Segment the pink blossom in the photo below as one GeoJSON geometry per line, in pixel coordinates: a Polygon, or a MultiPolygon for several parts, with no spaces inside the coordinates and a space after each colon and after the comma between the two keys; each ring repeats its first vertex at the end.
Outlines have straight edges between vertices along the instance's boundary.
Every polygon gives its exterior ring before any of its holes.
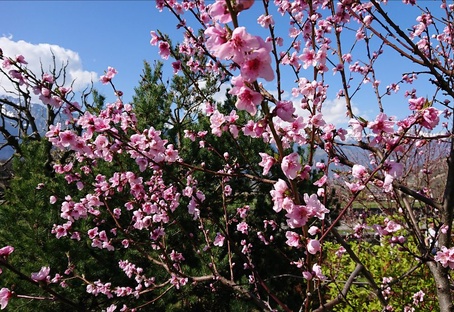
{"type": "Polygon", "coordinates": [[[306,206],[302,205],[296,205],[289,199],[283,203],[291,204],[289,208],[285,207],[283,208],[289,212],[286,215],[287,219],[287,223],[290,228],[299,228],[305,225],[309,219],[312,215],[312,213],[311,209],[306,206]]]}
{"type": "Polygon", "coordinates": [[[313,185],[317,185],[316,186],[320,187],[324,186],[328,178],[326,175],[323,175],[320,179],[313,183],[313,185]]]}
{"type": "Polygon", "coordinates": [[[245,81],[252,82],[259,78],[263,78],[267,81],[272,81],[274,78],[274,72],[271,66],[271,59],[270,55],[271,47],[268,43],[266,43],[259,37],[258,37],[261,47],[249,53],[245,59],[240,65],[241,75],[245,81]]]}
{"type": "Polygon", "coordinates": [[[383,168],[385,172],[385,178],[383,183],[383,187],[386,192],[390,192],[392,188],[393,179],[401,177],[403,173],[403,165],[400,163],[398,163],[393,160],[386,160],[384,164],[383,163],[383,168]]]}
{"type": "Polygon", "coordinates": [[[262,160],[259,164],[262,168],[263,166],[263,170],[262,174],[264,175],[266,175],[270,172],[269,171],[276,161],[275,158],[265,153],[259,153],[260,157],[261,155],[262,160]]]}
{"type": "Polygon", "coordinates": [[[303,52],[300,57],[300,60],[303,61],[303,68],[306,69],[311,66],[316,66],[317,63],[316,58],[316,54],[314,50],[308,48],[304,48],[303,52]]]}
{"type": "Polygon", "coordinates": [[[341,246],[335,253],[336,256],[340,258],[346,251],[346,249],[345,248],[341,246]]]}
{"type": "Polygon", "coordinates": [[[281,165],[282,170],[286,177],[292,180],[296,178],[299,172],[302,168],[302,166],[300,162],[300,156],[295,152],[293,152],[283,158],[281,165]]]}
{"type": "Polygon", "coordinates": [[[352,193],[354,194],[360,191],[365,188],[365,186],[357,182],[351,183],[345,181],[345,183],[352,193]]]}
{"type": "Polygon", "coordinates": [[[225,116],[217,110],[216,109],[210,117],[210,127],[212,128],[212,132],[214,135],[221,136],[222,132],[221,127],[222,125],[225,121],[225,116]]]}
{"type": "Polygon", "coordinates": [[[386,231],[385,231],[383,227],[379,225],[375,224],[372,227],[376,232],[379,236],[384,236],[390,234],[386,231]]]}
{"type": "Polygon", "coordinates": [[[219,53],[218,51],[220,47],[228,41],[229,34],[226,29],[226,28],[219,25],[220,24],[215,24],[214,26],[210,26],[206,29],[204,33],[207,37],[206,42],[206,46],[209,51],[213,52],[214,55],[219,57],[219,53]]]}
{"type": "Polygon", "coordinates": [[[275,111],[276,115],[284,121],[289,122],[293,122],[295,119],[293,115],[295,112],[295,107],[294,107],[292,102],[290,101],[279,101],[276,106],[275,111]]]}
{"type": "Polygon", "coordinates": [[[278,179],[278,180],[274,185],[273,187],[274,189],[270,191],[271,197],[272,195],[272,200],[274,204],[273,209],[276,213],[281,211],[283,207],[282,206],[284,198],[286,198],[286,194],[288,190],[288,188],[287,184],[284,180],[280,179],[278,179]]]}
{"type": "Polygon", "coordinates": [[[262,14],[262,15],[258,17],[257,21],[259,25],[265,28],[267,28],[272,25],[274,25],[274,21],[272,17],[272,15],[266,15],[262,14]]]}
{"type": "Polygon", "coordinates": [[[403,173],[403,165],[393,160],[386,160],[384,163],[383,168],[387,173],[395,178],[396,178],[400,177],[403,173]]]}
{"type": "Polygon", "coordinates": [[[381,113],[376,117],[375,121],[371,122],[368,123],[368,127],[372,130],[373,133],[377,134],[381,134],[382,132],[389,133],[393,133],[394,129],[393,130],[394,122],[390,121],[387,115],[383,113],[381,113]]]}
{"type": "Polygon", "coordinates": [[[293,247],[297,247],[297,248],[301,246],[300,241],[300,235],[292,231],[287,231],[286,234],[287,241],[286,242],[287,245],[293,247]]]}
{"type": "Polygon", "coordinates": [[[27,64],[29,63],[25,61],[25,57],[22,55],[16,55],[16,62],[20,63],[21,64],[27,64]]]}
{"type": "Polygon", "coordinates": [[[107,308],[106,312],[114,312],[116,310],[117,306],[113,304],[111,305],[107,308]]]}
{"type": "Polygon", "coordinates": [[[304,278],[307,280],[311,280],[313,277],[312,273],[308,271],[305,271],[302,273],[304,278]]]}
{"type": "Polygon", "coordinates": [[[424,299],[425,293],[421,290],[417,292],[413,295],[413,304],[417,306],[422,302],[424,301],[424,299]]]}
{"type": "Polygon", "coordinates": [[[257,106],[261,103],[263,98],[261,94],[258,92],[252,90],[247,87],[242,87],[238,90],[235,90],[236,93],[232,93],[233,89],[229,92],[232,94],[236,94],[237,96],[237,101],[234,105],[240,110],[244,110],[251,114],[253,116],[256,114],[257,110],[257,106]]]}
{"type": "Polygon", "coordinates": [[[46,280],[49,275],[50,271],[50,268],[48,267],[42,267],[39,272],[35,272],[31,274],[31,278],[35,281],[42,281],[46,280]]]}
{"type": "Polygon", "coordinates": [[[108,67],[106,74],[100,77],[100,81],[104,84],[106,84],[110,82],[114,77],[117,73],[116,69],[112,67],[108,67]]]}
{"type": "Polygon", "coordinates": [[[254,4],[255,0],[236,0],[236,6],[235,8],[237,12],[241,12],[241,11],[249,9],[253,4],[254,4]]]}
{"type": "Polygon", "coordinates": [[[218,233],[217,234],[213,243],[214,246],[222,247],[224,243],[225,238],[222,234],[218,233]]]}
{"type": "Polygon", "coordinates": [[[12,62],[12,60],[11,59],[6,57],[6,59],[5,57],[2,63],[2,67],[6,69],[7,69],[11,68],[12,62]]]}
{"type": "Polygon", "coordinates": [[[321,231],[320,230],[317,226],[311,226],[308,231],[309,234],[313,236],[314,236],[321,231]]]}
{"type": "Polygon", "coordinates": [[[12,297],[12,293],[9,289],[5,288],[2,288],[0,291],[0,308],[1,310],[5,309],[8,304],[9,299],[12,297]]]}
{"type": "Polygon", "coordinates": [[[319,241],[315,239],[310,239],[307,244],[307,251],[311,254],[315,254],[321,251],[321,246],[319,241]]]}
{"type": "Polygon", "coordinates": [[[313,125],[318,127],[322,127],[326,124],[321,113],[318,113],[312,116],[311,115],[309,122],[313,125]]]}
{"type": "Polygon", "coordinates": [[[225,0],[217,0],[215,3],[209,6],[209,13],[213,19],[213,20],[218,21],[221,23],[229,23],[231,20],[231,16],[229,11],[225,2],[225,0]]]}
{"type": "Polygon", "coordinates": [[[399,231],[402,227],[401,225],[391,220],[392,221],[388,221],[384,230],[385,231],[389,233],[393,233],[399,231]]]}
{"type": "Polygon", "coordinates": [[[445,246],[443,246],[440,251],[438,251],[434,258],[434,260],[438,262],[444,267],[449,267],[450,269],[454,269],[454,247],[453,247],[449,249],[445,246]]]}
{"type": "Polygon", "coordinates": [[[418,97],[420,98],[411,98],[408,100],[409,104],[410,111],[411,110],[419,110],[423,109],[424,105],[426,102],[426,98],[422,97],[418,97]]]}
{"type": "Polygon", "coordinates": [[[159,38],[156,32],[157,31],[150,31],[151,40],[150,41],[150,45],[154,46],[158,44],[159,40],[159,38]]]}
{"type": "Polygon", "coordinates": [[[329,213],[329,211],[318,199],[316,194],[312,194],[310,197],[306,192],[303,197],[307,207],[311,212],[311,216],[313,216],[321,220],[323,220],[326,213],[329,213]]]}
{"type": "Polygon", "coordinates": [[[237,230],[243,234],[248,234],[248,225],[247,223],[243,221],[244,222],[240,222],[237,226],[237,230]]]}
{"type": "Polygon", "coordinates": [[[363,128],[362,123],[357,120],[352,118],[352,119],[349,120],[349,126],[352,127],[352,134],[354,138],[358,141],[361,141],[362,137],[363,128]]]}
{"type": "Polygon", "coordinates": [[[308,280],[310,280],[314,278],[321,280],[323,280],[322,281],[327,279],[326,276],[323,275],[322,272],[320,265],[316,264],[314,264],[311,272],[307,271],[303,272],[303,277],[308,280]]]}
{"type": "Polygon", "coordinates": [[[422,114],[420,124],[424,127],[430,130],[434,129],[438,124],[439,122],[439,116],[441,112],[435,108],[433,107],[429,107],[425,109],[420,113],[422,114]]]}
{"type": "Polygon", "coordinates": [[[251,34],[247,33],[245,27],[236,27],[233,32],[230,39],[226,42],[220,45],[216,50],[215,55],[223,59],[232,59],[237,63],[243,63],[246,55],[252,51],[260,48],[260,43],[258,37],[250,35],[251,34]]]}
{"type": "Polygon", "coordinates": [[[347,130],[346,130],[342,128],[338,128],[336,132],[337,136],[343,141],[345,141],[347,133],[348,133],[347,130]]]}
{"type": "Polygon", "coordinates": [[[0,257],[5,257],[9,256],[13,251],[14,253],[14,247],[10,246],[6,246],[2,248],[0,248],[0,257]]]}
{"type": "Polygon", "coordinates": [[[160,41],[158,45],[159,51],[159,55],[160,55],[162,59],[167,60],[171,54],[170,47],[169,43],[165,41],[160,41]]]}
{"type": "Polygon", "coordinates": [[[322,272],[320,265],[316,264],[314,264],[312,268],[313,273],[317,279],[323,281],[327,279],[326,276],[323,275],[322,272]]]}
{"type": "Polygon", "coordinates": [[[12,78],[18,80],[19,85],[21,86],[25,84],[26,84],[26,79],[22,74],[22,73],[16,70],[10,70],[8,73],[12,78]]]}
{"type": "Polygon", "coordinates": [[[361,165],[355,164],[352,168],[352,176],[360,180],[363,180],[368,177],[366,176],[368,175],[367,171],[365,167],[361,165]]]}

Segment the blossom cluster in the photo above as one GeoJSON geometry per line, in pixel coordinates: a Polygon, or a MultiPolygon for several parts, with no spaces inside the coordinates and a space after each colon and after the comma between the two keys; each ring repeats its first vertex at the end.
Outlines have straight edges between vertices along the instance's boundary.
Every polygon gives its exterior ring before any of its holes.
{"type": "MultiPolygon", "coordinates": [[[[239,18],[253,9],[254,1],[217,0],[207,5],[202,1],[159,1],[155,3],[159,10],[167,8],[179,18],[179,28],[185,30],[183,42],[174,47],[169,39],[158,31],[152,31],[150,43],[157,48],[162,59],[176,58],[172,65],[174,75],[192,73],[218,76],[220,84],[229,81],[236,108],[226,112],[220,104],[208,99],[204,107],[197,107],[198,118],[208,120],[208,129],[181,129],[176,145],[185,140],[198,143],[199,149],[217,156],[221,164],[213,170],[204,163],[189,163],[184,159],[185,151],[163,139],[166,134],[151,126],[143,130],[138,129],[134,107],[120,99],[97,112],[82,109],[78,103],[66,100],[71,88],[57,87],[53,76],[45,73],[39,79],[27,74],[25,57],[4,58],[2,66],[19,86],[29,86],[45,105],[67,114],[68,122],[51,125],[46,137],[56,150],[72,156],[53,163],[54,172],[61,175],[79,192],[60,198],[52,196],[49,203],[60,210],[61,224],[55,224],[51,230],[58,240],[68,238],[77,243],[87,242],[97,252],[117,253],[126,250],[134,250],[153,266],[160,267],[165,274],[153,275],[152,270],[125,257],[117,265],[130,281],[124,285],[81,277],[89,294],[108,298],[138,297],[164,285],[177,289],[197,284],[197,280],[184,265],[190,257],[200,259],[210,273],[202,277],[212,285],[218,282],[237,290],[237,275],[246,274],[253,291],[243,290],[244,295],[257,291],[257,297],[274,298],[260,275],[259,261],[255,260],[256,242],[272,249],[280,239],[285,245],[276,247],[310,285],[317,287],[328,281],[323,265],[324,244],[330,231],[361,192],[374,188],[379,195],[395,199],[404,188],[400,185],[408,173],[404,160],[411,148],[422,146],[431,139],[423,134],[438,127],[442,118],[451,116],[434,107],[434,103],[414,90],[405,91],[409,115],[401,119],[384,113],[382,102],[389,95],[414,82],[419,74],[406,74],[382,90],[374,69],[383,52],[382,48],[367,54],[368,62],[356,60],[353,47],[345,54],[333,43],[346,25],[355,31],[355,44],[362,41],[370,51],[368,32],[374,23],[373,3],[355,3],[345,0],[330,6],[328,1],[273,1],[279,16],[272,16],[268,8],[270,1],[264,1],[266,12],[257,18],[258,25],[269,32],[266,38],[239,24],[239,18]],[[238,205],[234,196],[235,178],[248,180],[252,196],[260,183],[269,185],[268,201],[263,201],[275,218],[254,221],[254,200],[238,205]],[[223,138],[258,140],[270,149],[257,151],[259,161],[233,159],[228,151],[214,151],[208,141],[223,138]],[[344,98],[349,130],[330,122],[330,115],[323,113],[332,92],[326,75],[330,71],[342,79],[342,90],[337,93],[339,99],[344,98]],[[350,98],[369,85],[378,97],[379,113],[368,120],[356,114],[350,98]],[[348,190],[346,207],[336,218],[332,217],[328,191],[338,179],[348,190]],[[277,18],[290,17],[289,42],[276,35],[277,18]],[[369,158],[349,159],[341,148],[349,145],[367,151],[369,158]],[[202,30],[199,37],[182,17],[185,12],[193,13],[202,30]],[[288,70],[294,75],[294,85],[285,90],[281,71],[288,70]],[[208,187],[208,180],[220,182],[214,190],[208,187]],[[316,160],[319,154],[326,156],[326,163],[316,160]],[[228,253],[228,262],[220,258],[219,253],[228,253]],[[230,271],[230,279],[223,278],[222,271],[230,271]],[[183,238],[188,240],[172,246],[173,241],[183,238]],[[315,191],[301,190],[308,183],[315,191]],[[302,146],[307,147],[307,154],[298,150],[302,146]],[[356,91],[352,86],[359,81],[356,91]],[[336,174],[329,173],[334,166],[336,174]],[[223,207],[214,207],[219,201],[223,207]]],[[[408,35],[424,57],[443,55],[442,48],[432,49],[431,40],[452,44],[448,29],[435,38],[425,37],[434,20],[430,13],[422,13],[408,35]]],[[[380,237],[390,237],[393,245],[407,242],[400,219],[386,218],[383,225],[375,225],[374,229],[380,237]]],[[[55,283],[66,286],[64,279],[59,274],[52,278],[50,266],[44,266],[37,272],[32,273],[30,279],[40,285],[55,283]]],[[[433,259],[443,266],[454,269],[454,249],[442,246],[433,259]]],[[[392,296],[392,277],[384,277],[380,294],[385,302],[392,296]]],[[[100,78],[101,83],[113,85],[117,70],[111,66],[100,78]]],[[[14,293],[3,287],[0,291],[0,308],[5,308],[14,293]]],[[[6,260],[14,249],[9,246],[0,249],[0,260],[6,260]]],[[[363,222],[353,229],[355,238],[360,238],[367,225],[363,222]]],[[[423,302],[424,294],[421,290],[412,297],[415,306],[423,302]]],[[[336,253],[339,262],[347,250],[341,246],[336,253]]],[[[430,195],[410,193],[429,202],[430,195]]],[[[113,303],[106,310],[115,311],[117,306],[113,303]]],[[[285,311],[290,309],[275,300],[285,311]]]]}

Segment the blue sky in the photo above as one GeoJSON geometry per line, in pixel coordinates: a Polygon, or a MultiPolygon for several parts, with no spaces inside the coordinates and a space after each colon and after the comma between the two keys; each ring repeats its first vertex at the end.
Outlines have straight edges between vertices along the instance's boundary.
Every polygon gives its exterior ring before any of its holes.
{"type": "MultiPolygon", "coordinates": [[[[34,64],[45,63],[50,60],[50,49],[54,52],[61,61],[68,59],[70,64],[71,78],[76,78],[80,88],[91,80],[95,81],[95,87],[110,100],[114,99],[111,88],[98,83],[98,78],[108,66],[116,67],[118,74],[114,80],[116,87],[124,92],[124,101],[130,101],[134,92],[133,88],[137,86],[143,66],[143,59],[152,62],[158,59],[157,50],[149,44],[151,30],[160,29],[175,36],[175,18],[167,14],[161,14],[156,10],[154,1],[1,1],[2,12],[0,20],[0,46],[5,53],[22,54],[34,64]]],[[[371,95],[355,98],[354,103],[361,114],[366,118],[374,115],[374,111],[368,106],[371,95]]],[[[381,79],[389,77],[388,70],[401,65],[401,60],[391,57],[385,61],[378,70],[384,74],[381,79]]],[[[390,108],[392,114],[397,114],[401,111],[406,111],[407,106],[404,98],[400,97],[399,105],[391,101],[385,104],[385,108],[390,108]]],[[[332,106],[326,116],[331,119],[341,115],[343,104],[335,101],[333,96],[330,103],[332,106]]],[[[395,17],[408,23],[414,20],[415,16],[392,9],[395,3],[391,2],[387,5],[395,17]]],[[[248,26],[256,25],[255,20],[260,13],[248,20],[248,26]]],[[[288,20],[278,24],[285,32],[288,28],[288,20]]],[[[423,5],[438,6],[439,2],[425,1],[423,5]]],[[[252,9],[260,9],[256,3],[252,9]]],[[[240,16],[240,22],[245,19],[240,16]]],[[[5,82],[0,79],[0,85],[5,82]]],[[[182,37],[179,35],[174,41],[182,37]]],[[[32,70],[39,70],[38,66],[32,70]]]]}
{"type": "MultiPolygon", "coordinates": [[[[143,66],[143,59],[152,62],[158,58],[156,51],[149,43],[150,37],[150,30],[155,29],[164,24],[168,21],[154,8],[154,1],[2,1],[1,5],[3,13],[0,19],[0,37],[6,37],[15,42],[22,40],[33,45],[44,44],[51,44],[77,53],[80,59],[76,59],[73,54],[60,51],[62,57],[67,56],[72,67],[71,62],[77,63],[78,69],[89,72],[95,72],[99,77],[108,66],[114,66],[119,72],[115,81],[117,88],[125,92],[125,100],[129,100],[133,93],[133,87],[137,85],[143,66]]],[[[103,93],[110,96],[112,90],[97,83],[96,87],[103,93]]],[[[32,47],[22,44],[22,54],[27,54],[32,47]]],[[[49,50],[49,46],[42,46],[42,50],[49,50]]],[[[51,47],[53,51],[57,47],[51,47]]]]}

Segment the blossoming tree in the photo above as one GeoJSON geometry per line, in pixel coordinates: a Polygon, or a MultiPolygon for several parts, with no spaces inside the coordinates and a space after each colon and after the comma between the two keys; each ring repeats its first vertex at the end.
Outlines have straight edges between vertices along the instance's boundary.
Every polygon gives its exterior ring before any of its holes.
{"type": "MultiPolygon", "coordinates": [[[[62,221],[49,230],[59,239],[88,244],[98,252],[110,254],[129,281],[114,285],[112,276],[95,279],[78,271],[77,263],[69,263],[66,272],[54,272],[52,267],[44,266],[28,274],[14,267],[14,247],[0,248],[0,265],[39,287],[54,300],[62,300],[77,309],[77,305],[64,297],[64,288],[77,283],[85,285],[88,293],[102,298],[100,305],[109,311],[139,310],[175,294],[202,287],[202,293],[228,293],[244,303],[243,309],[321,311],[349,306],[355,308],[349,296],[356,282],[361,282],[370,300],[378,302],[383,311],[419,309],[431,290],[441,311],[452,311],[451,270],[454,266],[454,250],[451,239],[454,204],[454,163],[452,142],[453,58],[453,32],[454,6],[444,1],[429,10],[410,0],[397,4],[384,1],[243,1],[220,0],[207,4],[203,1],[159,1],[156,6],[173,14],[184,37],[176,47],[159,31],[151,31],[151,44],[157,46],[162,59],[175,58],[171,65],[176,76],[195,73],[223,84],[228,83],[236,106],[227,113],[223,104],[204,94],[202,79],[194,82],[194,92],[205,99],[205,104],[192,109],[190,113],[207,122],[206,129],[186,129],[184,139],[197,144],[200,151],[217,157],[217,163],[189,160],[153,126],[139,131],[133,106],[118,100],[98,113],[83,112],[60,92],[46,87],[46,79],[30,79],[23,57],[2,56],[11,77],[44,95],[58,98],[52,104],[72,112],[66,125],[54,124],[46,136],[56,149],[73,152],[72,156],[54,164],[54,170],[80,191],[76,194],[50,198],[50,204],[59,209],[62,221]],[[383,217],[359,222],[353,229],[357,239],[366,231],[374,231],[382,247],[395,256],[388,259],[391,267],[404,258],[413,263],[413,268],[396,276],[381,275],[364,260],[365,249],[357,248],[337,228],[364,193],[379,202],[387,198],[393,205],[382,209],[383,217]],[[393,288],[399,280],[412,279],[414,271],[427,268],[436,289],[419,289],[402,301],[393,300],[393,288]],[[335,97],[342,101],[350,130],[329,122],[324,107],[335,97]],[[442,175],[441,191],[431,190],[439,178],[429,164],[444,159],[448,168],[442,175]],[[346,280],[339,281],[330,260],[333,254],[354,264],[339,266],[346,280]],[[335,208],[331,194],[332,185],[345,185],[344,199],[335,208]],[[414,20],[405,25],[390,15],[398,9],[414,14],[414,20]],[[362,99],[375,113],[374,117],[359,116],[354,104],[362,99]],[[435,235],[429,244],[423,231],[429,221],[436,224],[435,235]],[[248,142],[263,142],[268,148],[250,155],[248,142]],[[210,143],[221,137],[233,143],[225,149],[210,143]],[[317,170],[324,174],[312,184],[318,188],[313,192],[307,186],[317,170]],[[401,116],[390,116],[390,103],[401,106],[401,116]],[[421,80],[425,80],[424,90],[413,88],[421,80]],[[301,146],[308,148],[303,158],[299,150],[301,146]],[[261,29],[251,26],[251,20],[256,20],[261,29]],[[399,66],[389,66],[390,60],[397,60],[399,66]],[[68,129],[68,125],[77,125],[80,131],[68,129]]],[[[0,290],[0,304],[3,309],[13,297],[24,297],[6,286],[0,290]]],[[[117,70],[110,67],[100,81],[112,85],[117,70]]]]}

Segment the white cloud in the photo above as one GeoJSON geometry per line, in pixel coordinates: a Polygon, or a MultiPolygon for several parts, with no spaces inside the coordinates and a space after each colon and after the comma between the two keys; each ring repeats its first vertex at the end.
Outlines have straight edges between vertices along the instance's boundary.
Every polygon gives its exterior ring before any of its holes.
{"type": "Polygon", "coordinates": [[[223,103],[224,102],[228,99],[227,98],[226,94],[227,90],[232,88],[232,87],[229,82],[221,84],[219,91],[217,92],[213,95],[213,99],[217,102],[223,103]]]}
{"type": "MultiPolygon", "coordinates": [[[[347,111],[346,103],[344,98],[337,98],[332,100],[326,100],[323,102],[322,111],[323,117],[326,123],[333,124],[338,127],[344,127],[347,125],[350,118],[346,115],[347,111]]],[[[310,114],[307,110],[301,108],[300,102],[300,98],[290,98],[293,102],[296,111],[295,113],[299,116],[303,116],[304,118],[308,118],[310,114]]],[[[359,114],[359,110],[352,102],[352,109],[354,114],[357,115],[359,114]]]]}
{"type": "MultiPolygon", "coordinates": [[[[342,125],[347,124],[350,119],[347,115],[347,108],[346,103],[344,98],[337,98],[333,100],[327,100],[323,103],[322,110],[323,115],[325,122],[334,124],[335,125],[342,125]]],[[[354,115],[358,115],[359,111],[358,108],[353,105],[352,108],[354,115]]]]}
{"type": "MultiPolygon", "coordinates": [[[[45,43],[33,44],[22,40],[14,41],[11,35],[0,37],[0,47],[3,51],[3,55],[9,57],[14,57],[19,54],[23,55],[28,63],[26,67],[38,77],[41,76],[41,71],[47,72],[54,68],[54,58],[57,69],[60,69],[63,65],[67,64],[65,85],[68,86],[73,82],[73,90],[76,92],[81,91],[91,85],[92,81],[94,82],[98,80],[98,74],[92,71],[83,70],[82,62],[78,53],[68,49],[55,45],[45,43]]],[[[5,89],[9,91],[13,91],[13,86],[6,77],[0,76],[0,94],[5,94],[5,89]]]]}

